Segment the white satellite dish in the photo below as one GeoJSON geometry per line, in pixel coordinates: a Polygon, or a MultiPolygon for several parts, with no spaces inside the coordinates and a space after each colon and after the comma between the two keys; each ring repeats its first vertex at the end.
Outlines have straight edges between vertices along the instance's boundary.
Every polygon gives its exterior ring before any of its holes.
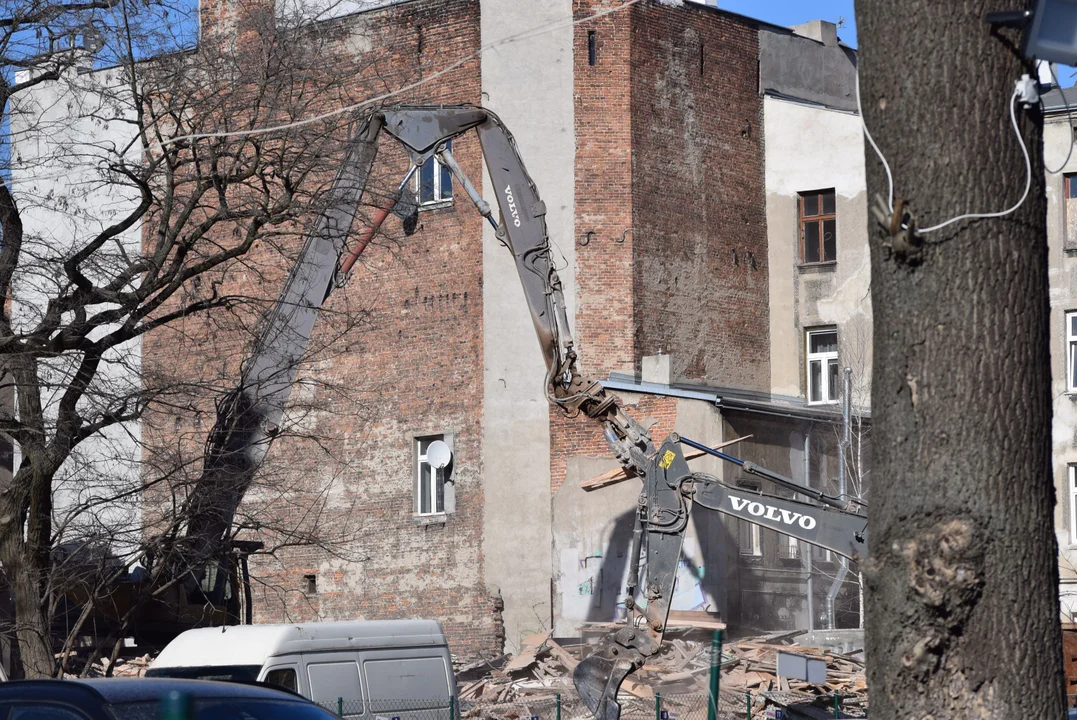
{"type": "Polygon", "coordinates": [[[426,451],[427,461],[433,468],[440,469],[447,467],[452,458],[452,452],[449,447],[445,442],[439,440],[435,440],[428,446],[426,451]]]}

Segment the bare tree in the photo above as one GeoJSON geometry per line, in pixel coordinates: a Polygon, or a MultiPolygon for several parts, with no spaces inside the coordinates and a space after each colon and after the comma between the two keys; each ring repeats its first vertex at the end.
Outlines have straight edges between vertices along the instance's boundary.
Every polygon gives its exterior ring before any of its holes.
{"type": "MultiPolygon", "coordinates": [[[[297,6],[285,17],[268,5],[220,21],[214,38],[194,51],[177,47],[171,28],[194,26],[169,0],[0,0],[0,104],[11,133],[10,165],[0,175],[0,293],[6,301],[0,319],[0,363],[18,402],[1,412],[0,434],[19,449],[12,479],[0,492],[0,561],[15,598],[15,630],[24,671],[32,677],[61,673],[94,614],[106,606],[117,621],[92,653],[114,657],[141,602],[163,599],[178,580],[156,575],[136,599],[118,597],[115,583],[139,561],[163,553],[182,529],[214,411],[213,399],[234,388],[245,353],[258,334],[259,318],[274,300],[307,226],[323,205],[352,116],[294,124],[412,80],[381,71],[394,46],[391,25],[378,25],[376,42],[361,38],[363,24],[312,23],[309,9],[297,6]],[[270,125],[287,126],[271,134],[233,134],[270,125]],[[143,359],[142,343],[156,344],[152,361],[143,359]]],[[[260,475],[230,533],[233,538],[256,532],[270,553],[305,544],[351,552],[354,527],[330,477],[319,487],[284,471],[260,475]]],[[[348,351],[363,321],[363,312],[345,302],[331,308],[313,354],[348,351]]],[[[309,414],[325,410],[299,393],[281,432],[333,450],[309,414]]],[[[312,388],[317,375],[306,374],[299,383],[312,388]]]]}
{"type": "MultiPolygon", "coordinates": [[[[1014,718],[1026,712],[1028,697],[1035,697],[1038,717],[1062,717],[1065,712],[1057,586],[1057,547],[1052,525],[1054,494],[1050,456],[1051,417],[1046,217],[1042,152],[1042,118],[1035,104],[1024,108],[1014,95],[1015,80],[1035,70],[1020,56],[1018,37],[1010,30],[993,30],[983,21],[987,11],[1024,9],[1024,2],[947,2],[864,0],[857,2],[863,118],[889,164],[898,216],[925,230],[910,238],[887,217],[869,227],[875,328],[872,395],[874,467],[870,509],[870,560],[865,563],[868,671],[873,717],[1014,718]],[[997,212],[1018,206],[1002,216],[965,219],[931,230],[967,212],[997,212]],[[1022,144],[1032,158],[1028,171],[1022,144]],[[1019,133],[1011,125],[1011,107],[1019,133]]],[[[888,177],[871,147],[867,148],[868,188],[890,215],[888,177]]]]}

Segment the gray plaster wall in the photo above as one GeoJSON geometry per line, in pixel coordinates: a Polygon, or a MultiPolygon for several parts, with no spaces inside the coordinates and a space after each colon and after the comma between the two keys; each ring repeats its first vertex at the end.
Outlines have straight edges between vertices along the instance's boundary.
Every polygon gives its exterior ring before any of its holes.
{"type": "MultiPolygon", "coordinates": [[[[629,549],[641,484],[637,478],[586,493],[578,483],[617,466],[613,459],[577,456],[568,458],[565,481],[553,498],[554,585],[555,637],[577,636],[583,623],[616,621],[624,617],[624,592],[630,564],[629,549]]],[[[672,609],[719,611],[725,617],[728,610],[728,590],[737,567],[734,537],[719,514],[696,506],[686,532],[672,609]]],[[[676,432],[704,443],[716,444],[722,441],[722,419],[716,408],[705,402],[682,399],[677,401],[676,432]]],[[[723,470],[718,460],[708,457],[689,462],[692,468],[722,477],[723,470]]],[[[632,404],[637,396],[624,393],[624,400],[632,404]]]]}
{"type": "Polygon", "coordinates": [[[759,80],[761,93],[777,93],[846,110],[855,110],[856,55],[854,50],[835,44],[830,45],[792,33],[785,33],[766,28],[759,31],[759,80]]]}
{"type": "MultiPolygon", "coordinates": [[[[1072,155],[1064,167],[1071,137],[1065,114],[1048,117],[1044,124],[1044,164],[1051,169],[1061,168],[1062,172],[1046,175],[1049,264],[1052,394],[1053,399],[1052,448],[1054,479],[1058,501],[1055,507],[1055,528],[1059,547],[1060,595],[1060,610],[1063,621],[1072,622],[1077,612],[1077,541],[1070,529],[1075,509],[1071,497],[1068,469],[1070,464],[1077,464],[1077,393],[1068,392],[1067,361],[1066,312],[1077,310],[1077,252],[1066,249],[1066,204],[1064,178],[1065,173],[1077,172],[1077,152],[1072,155]]],[[[1077,238],[1071,236],[1069,244],[1073,245],[1077,238]]]]}
{"type": "Polygon", "coordinates": [[[766,96],[764,106],[766,208],[770,290],[771,392],[779,395],[805,397],[804,332],[807,328],[832,325],[838,327],[840,363],[853,368],[854,405],[869,407],[872,341],[869,256],[867,240],[867,206],[864,146],[860,118],[856,115],[766,96]],[[836,197],[837,262],[825,265],[804,266],[800,263],[799,192],[834,188],[836,197]]]}
{"type": "MultiPolygon", "coordinates": [[[[491,590],[502,595],[507,650],[516,650],[523,635],[549,628],[552,618],[550,583],[552,560],[549,407],[543,392],[545,368],[511,255],[485,225],[483,243],[484,390],[483,435],[485,511],[483,543],[485,578],[491,590]]],[[[499,114],[514,135],[522,157],[547,207],[547,220],[572,320],[574,315],[574,134],[572,24],[571,0],[481,0],[481,15],[483,104],[499,114]],[[492,48],[501,39],[541,27],[549,31],[492,48]]],[[[483,195],[496,208],[488,173],[483,176],[483,195]]]]}

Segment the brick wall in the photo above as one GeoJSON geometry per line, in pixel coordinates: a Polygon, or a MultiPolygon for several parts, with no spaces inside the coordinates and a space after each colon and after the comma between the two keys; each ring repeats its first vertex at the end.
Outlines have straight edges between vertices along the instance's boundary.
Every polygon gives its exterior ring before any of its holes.
{"type": "MultiPolygon", "coordinates": [[[[576,329],[583,373],[603,377],[612,370],[630,372],[635,367],[633,353],[633,315],[632,258],[634,239],[630,231],[633,223],[632,192],[632,152],[630,88],[631,11],[622,11],[576,25],[574,40],[576,154],[575,158],[577,298],[576,329]],[[589,36],[594,33],[595,65],[590,65],[589,36]]],[[[608,7],[608,3],[577,0],[573,11],[578,19],[608,7]]]]}
{"type": "MultiPolygon", "coordinates": [[[[420,230],[410,238],[402,237],[397,219],[387,221],[385,235],[367,250],[346,287],[331,296],[311,343],[312,357],[302,365],[293,395],[292,433],[276,441],[241,514],[277,552],[253,558],[256,621],[375,618],[428,618],[440,621],[458,658],[496,655],[501,649],[500,599],[489,596],[482,574],[482,334],[481,219],[457,187],[457,205],[422,213],[420,230]],[[453,435],[455,510],[443,523],[422,524],[414,518],[414,437],[444,433],[453,435]],[[307,594],[306,575],[316,575],[317,593],[307,594]]],[[[330,108],[408,84],[472,53],[479,45],[479,0],[428,0],[327,23],[322,28],[337,44],[340,62],[355,64],[355,78],[324,98],[330,108]]],[[[212,318],[198,318],[148,337],[144,347],[147,367],[202,379],[210,372],[233,378],[248,341],[239,322],[223,325],[212,318]],[[192,351],[182,359],[175,358],[178,342],[192,351]]],[[[213,420],[211,397],[193,394],[187,406],[158,407],[148,423],[153,460],[161,467],[181,460],[190,464],[185,477],[196,477],[202,441],[213,420]]],[[[220,278],[222,291],[243,291],[260,298],[274,297],[303,236],[299,227],[295,235],[266,243],[220,278]]],[[[474,57],[428,85],[395,98],[399,102],[481,102],[479,59],[474,57]]],[[[406,160],[391,138],[383,134],[376,184],[398,181],[406,160]]],[[[472,135],[454,144],[454,153],[476,185],[482,178],[478,141],[472,135]]]]}
{"type": "Polygon", "coordinates": [[[672,355],[674,379],[700,381],[717,386],[770,389],[767,259],[762,136],[762,101],[758,91],[758,37],[756,27],[746,19],[687,3],[678,8],[643,2],[633,9],[632,61],[632,198],[634,213],[635,360],[662,352],[672,355]]]}
{"type": "MultiPolygon", "coordinates": [[[[577,332],[584,373],[604,377],[611,371],[638,372],[643,355],[672,354],[674,379],[759,389],[769,388],[769,328],[761,123],[762,107],[757,78],[757,29],[749,20],[693,5],[665,6],[646,0],[627,10],[577,25],[575,36],[577,271],[577,332]]],[[[553,416],[551,422],[553,490],[563,482],[567,455],[608,456],[599,427],[590,421],[553,416]]],[[[670,399],[645,398],[628,412],[666,416],[674,408],[670,399]]],[[[575,11],[578,18],[609,7],[610,3],[577,0],[575,11]]],[[[651,436],[660,439],[673,428],[670,414],[668,427],[659,422],[651,436]]]]}

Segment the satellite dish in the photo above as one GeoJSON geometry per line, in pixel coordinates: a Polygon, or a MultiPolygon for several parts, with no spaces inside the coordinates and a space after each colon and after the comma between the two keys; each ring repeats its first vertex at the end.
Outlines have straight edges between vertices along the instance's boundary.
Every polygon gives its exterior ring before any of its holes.
{"type": "Polygon", "coordinates": [[[434,440],[428,447],[426,453],[428,463],[433,467],[437,469],[445,468],[450,462],[452,458],[452,452],[449,447],[445,442],[438,440],[434,440]]]}

